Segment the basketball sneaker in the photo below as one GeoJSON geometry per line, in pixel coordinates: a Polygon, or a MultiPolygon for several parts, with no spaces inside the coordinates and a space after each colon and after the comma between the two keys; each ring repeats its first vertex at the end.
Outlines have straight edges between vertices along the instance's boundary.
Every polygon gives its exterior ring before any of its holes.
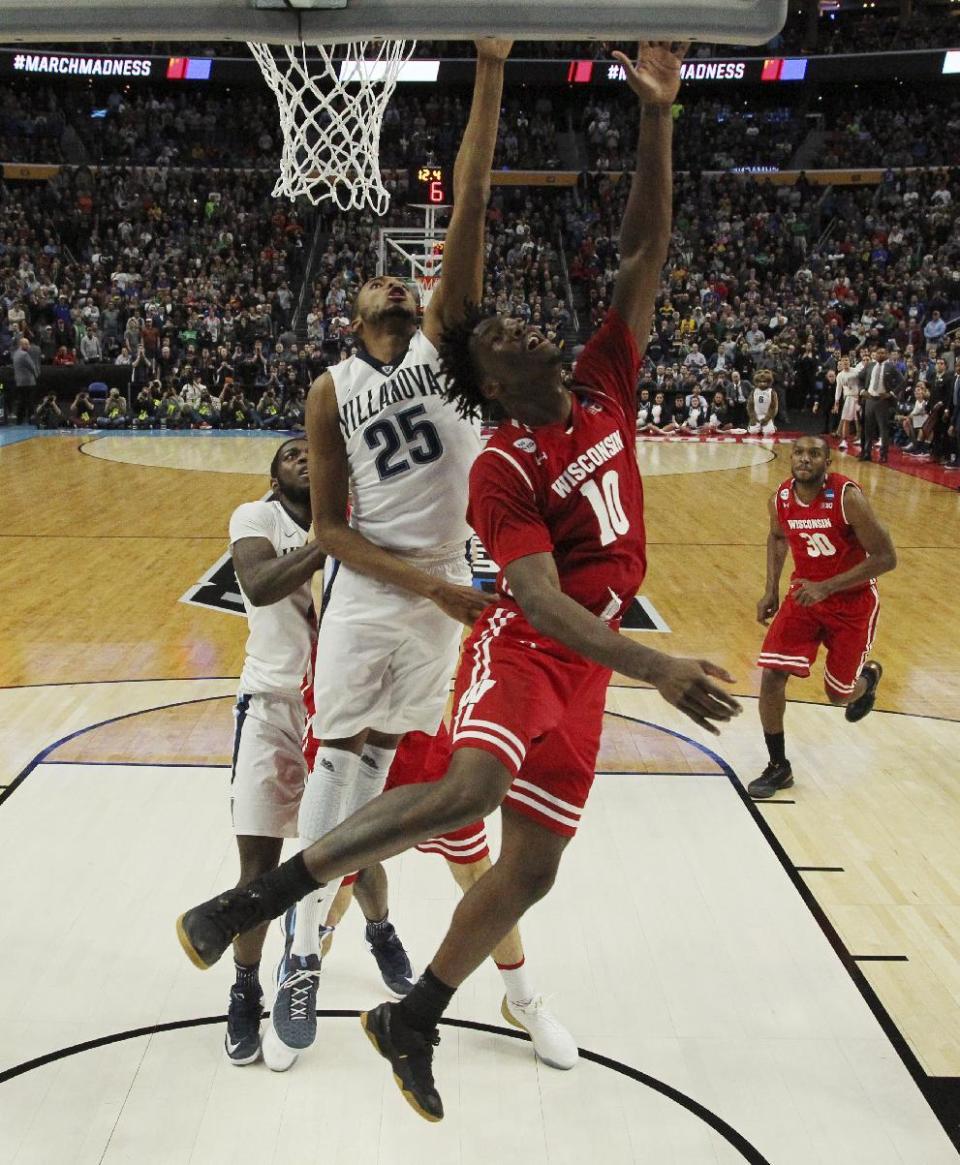
{"type": "Polygon", "coordinates": [[[759,777],[748,784],[747,793],[754,799],[764,799],[772,797],[776,792],[789,787],[794,784],[791,766],[788,760],[780,762],[769,762],[759,777]]]}
{"type": "Polygon", "coordinates": [[[407,995],[414,985],[413,970],[407,953],[392,924],[386,920],[380,923],[367,923],[365,931],[366,942],[376,961],[384,982],[389,990],[400,996],[407,995]]]}
{"type": "Polygon", "coordinates": [[[231,988],[227,1019],[227,1028],[224,1044],[226,1057],[235,1066],[245,1066],[259,1059],[261,1049],[260,1032],[260,1024],[262,1012],[262,995],[258,987],[252,991],[245,991],[235,984],[231,988]]]}
{"type": "Polygon", "coordinates": [[[439,1044],[439,1033],[435,1027],[428,1035],[409,1027],[396,1013],[397,1003],[384,1003],[370,1011],[361,1013],[361,1023],[369,1039],[380,1055],[390,1062],[395,1080],[407,1102],[426,1120],[436,1122],[443,1118],[443,1105],[434,1082],[432,1070],[433,1048],[439,1044]]]}
{"type": "Polygon", "coordinates": [[[867,683],[866,691],[860,697],[846,706],[845,716],[848,722],[856,722],[862,719],[873,709],[876,699],[876,691],[883,672],[882,665],[876,661],[868,661],[862,669],[860,675],[866,679],[867,683]]]}
{"type": "Polygon", "coordinates": [[[270,917],[259,894],[247,887],[229,890],[187,911],[177,919],[176,928],[178,938],[184,951],[193,964],[201,969],[207,969],[217,962],[236,937],[259,923],[268,921],[270,917]]]}
{"type": "Polygon", "coordinates": [[[579,1056],[578,1048],[572,1036],[546,1007],[543,996],[538,994],[526,1004],[513,1003],[504,995],[500,1012],[509,1024],[524,1031],[529,1035],[537,1057],[550,1067],[563,1070],[574,1068],[579,1056]]]}
{"type": "Polygon", "coordinates": [[[295,925],[296,907],[291,907],[285,914],[282,921],[285,941],[284,950],[276,971],[277,990],[271,1013],[272,1032],[282,1044],[292,1051],[299,1052],[313,1044],[316,1038],[317,1027],[316,1002],[322,960],[316,954],[298,955],[292,952],[295,925]]]}

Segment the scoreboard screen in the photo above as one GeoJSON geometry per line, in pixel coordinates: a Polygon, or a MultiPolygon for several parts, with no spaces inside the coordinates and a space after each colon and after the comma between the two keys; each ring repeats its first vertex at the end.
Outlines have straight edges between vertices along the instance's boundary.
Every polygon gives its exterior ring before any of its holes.
{"type": "Polygon", "coordinates": [[[431,163],[411,167],[409,173],[409,188],[407,198],[408,203],[439,207],[452,205],[453,201],[453,174],[450,168],[431,163]]]}

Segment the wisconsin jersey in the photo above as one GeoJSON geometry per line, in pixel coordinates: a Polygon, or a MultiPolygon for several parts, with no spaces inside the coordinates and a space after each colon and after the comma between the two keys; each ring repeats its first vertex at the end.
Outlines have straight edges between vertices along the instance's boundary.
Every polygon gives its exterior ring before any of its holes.
{"type": "Polygon", "coordinates": [[[442,554],[452,546],[464,544],[470,534],[464,514],[463,487],[480,446],[479,430],[460,417],[442,395],[440,364],[436,347],[419,329],[397,365],[383,365],[364,352],[329,368],[335,387],[341,428],[348,457],[353,508],[350,523],[369,540],[392,551],[442,554]]]}
{"type": "MultiPolygon", "coordinates": [[[[312,643],[316,633],[310,584],[306,582],[289,596],[267,606],[254,606],[240,587],[249,627],[239,691],[249,694],[297,694],[310,658],[312,643]]],[[[234,512],[228,525],[231,545],[244,538],[263,538],[270,542],[278,557],[305,546],[307,533],[286,511],[277,499],[242,504],[234,512]]]]}
{"type": "MultiPolygon", "coordinates": [[[[808,504],[797,499],[792,479],[782,482],[776,493],[777,516],[789,543],[794,565],[791,582],[801,579],[821,581],[846,572],[864,561],[867,555],[845,518],[844,501],[848,490],[859,490],[857,483],[839,473],[828,473],[819,494],[808,504]]],[[[849,588],[846,593],[866,589],[871,584],[868,580],[859,587],[849,588]]]]}
{"type": "Polygon", "coordinates": [[[498,590],[509,594],[502,571],[515,559],[540,552],[554,555],[562,591],[608,622],[619,618],[643,581],[646,563],[642,484],[635,454],[636,384],[640,358],[632,332],[614,309],[578,359],[572,413],[569,422],[531,428],[511,420],[498,427],[471,470],[468,518],[499,569],[498,590]]]}

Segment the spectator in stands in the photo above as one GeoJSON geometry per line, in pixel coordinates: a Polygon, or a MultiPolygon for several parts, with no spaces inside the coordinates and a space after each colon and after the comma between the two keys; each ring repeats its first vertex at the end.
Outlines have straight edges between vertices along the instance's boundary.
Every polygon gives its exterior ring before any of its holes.
{"type": "Polygon", "coordinates": [[[938,345],[944,336],[946,329],[946,325],[938,310],[933,310],[930,320],[923,326],[923,334],[926,341],[929,345],[938,345]]]}
{"type": "Polygon", "coordinates": [[[95,324],[91,323],[86,329],[80,343],[80,354],[84,363],[102,363],[103,355],[100,337],[95,324]]]}

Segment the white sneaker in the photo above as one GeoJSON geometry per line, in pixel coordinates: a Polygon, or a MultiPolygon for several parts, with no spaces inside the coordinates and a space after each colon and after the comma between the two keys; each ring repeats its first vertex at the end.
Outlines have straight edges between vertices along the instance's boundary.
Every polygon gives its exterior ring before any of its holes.
{"type": "Polygon", "coordinates": [[[846,440],[840,440],[838,447],[839,450],[845,450],[848,448],[848,444],[846,440]]]}
{"type": "Polygon", "coordinates": [[[557,1069],[566,1070],[573,1068],[579,1057],[577,1046],[572,1036],[546,1007],[544,997],[538,994],[526,1005],[511,1003],[505,995],[500,1012],[508,1023],[527,1032],[530,1038],[537,1056],[546,1064],[557,1069]]]}
{"type": "Polygon", "coordinates": [[[277,1034],[271,1020],[261,1042],[261,1053],[265,1065],[273,1072],[284,1072],[290,1069],[296,1062],[299,1057],[299,1052],[283,1043],[277,1034]]]}

